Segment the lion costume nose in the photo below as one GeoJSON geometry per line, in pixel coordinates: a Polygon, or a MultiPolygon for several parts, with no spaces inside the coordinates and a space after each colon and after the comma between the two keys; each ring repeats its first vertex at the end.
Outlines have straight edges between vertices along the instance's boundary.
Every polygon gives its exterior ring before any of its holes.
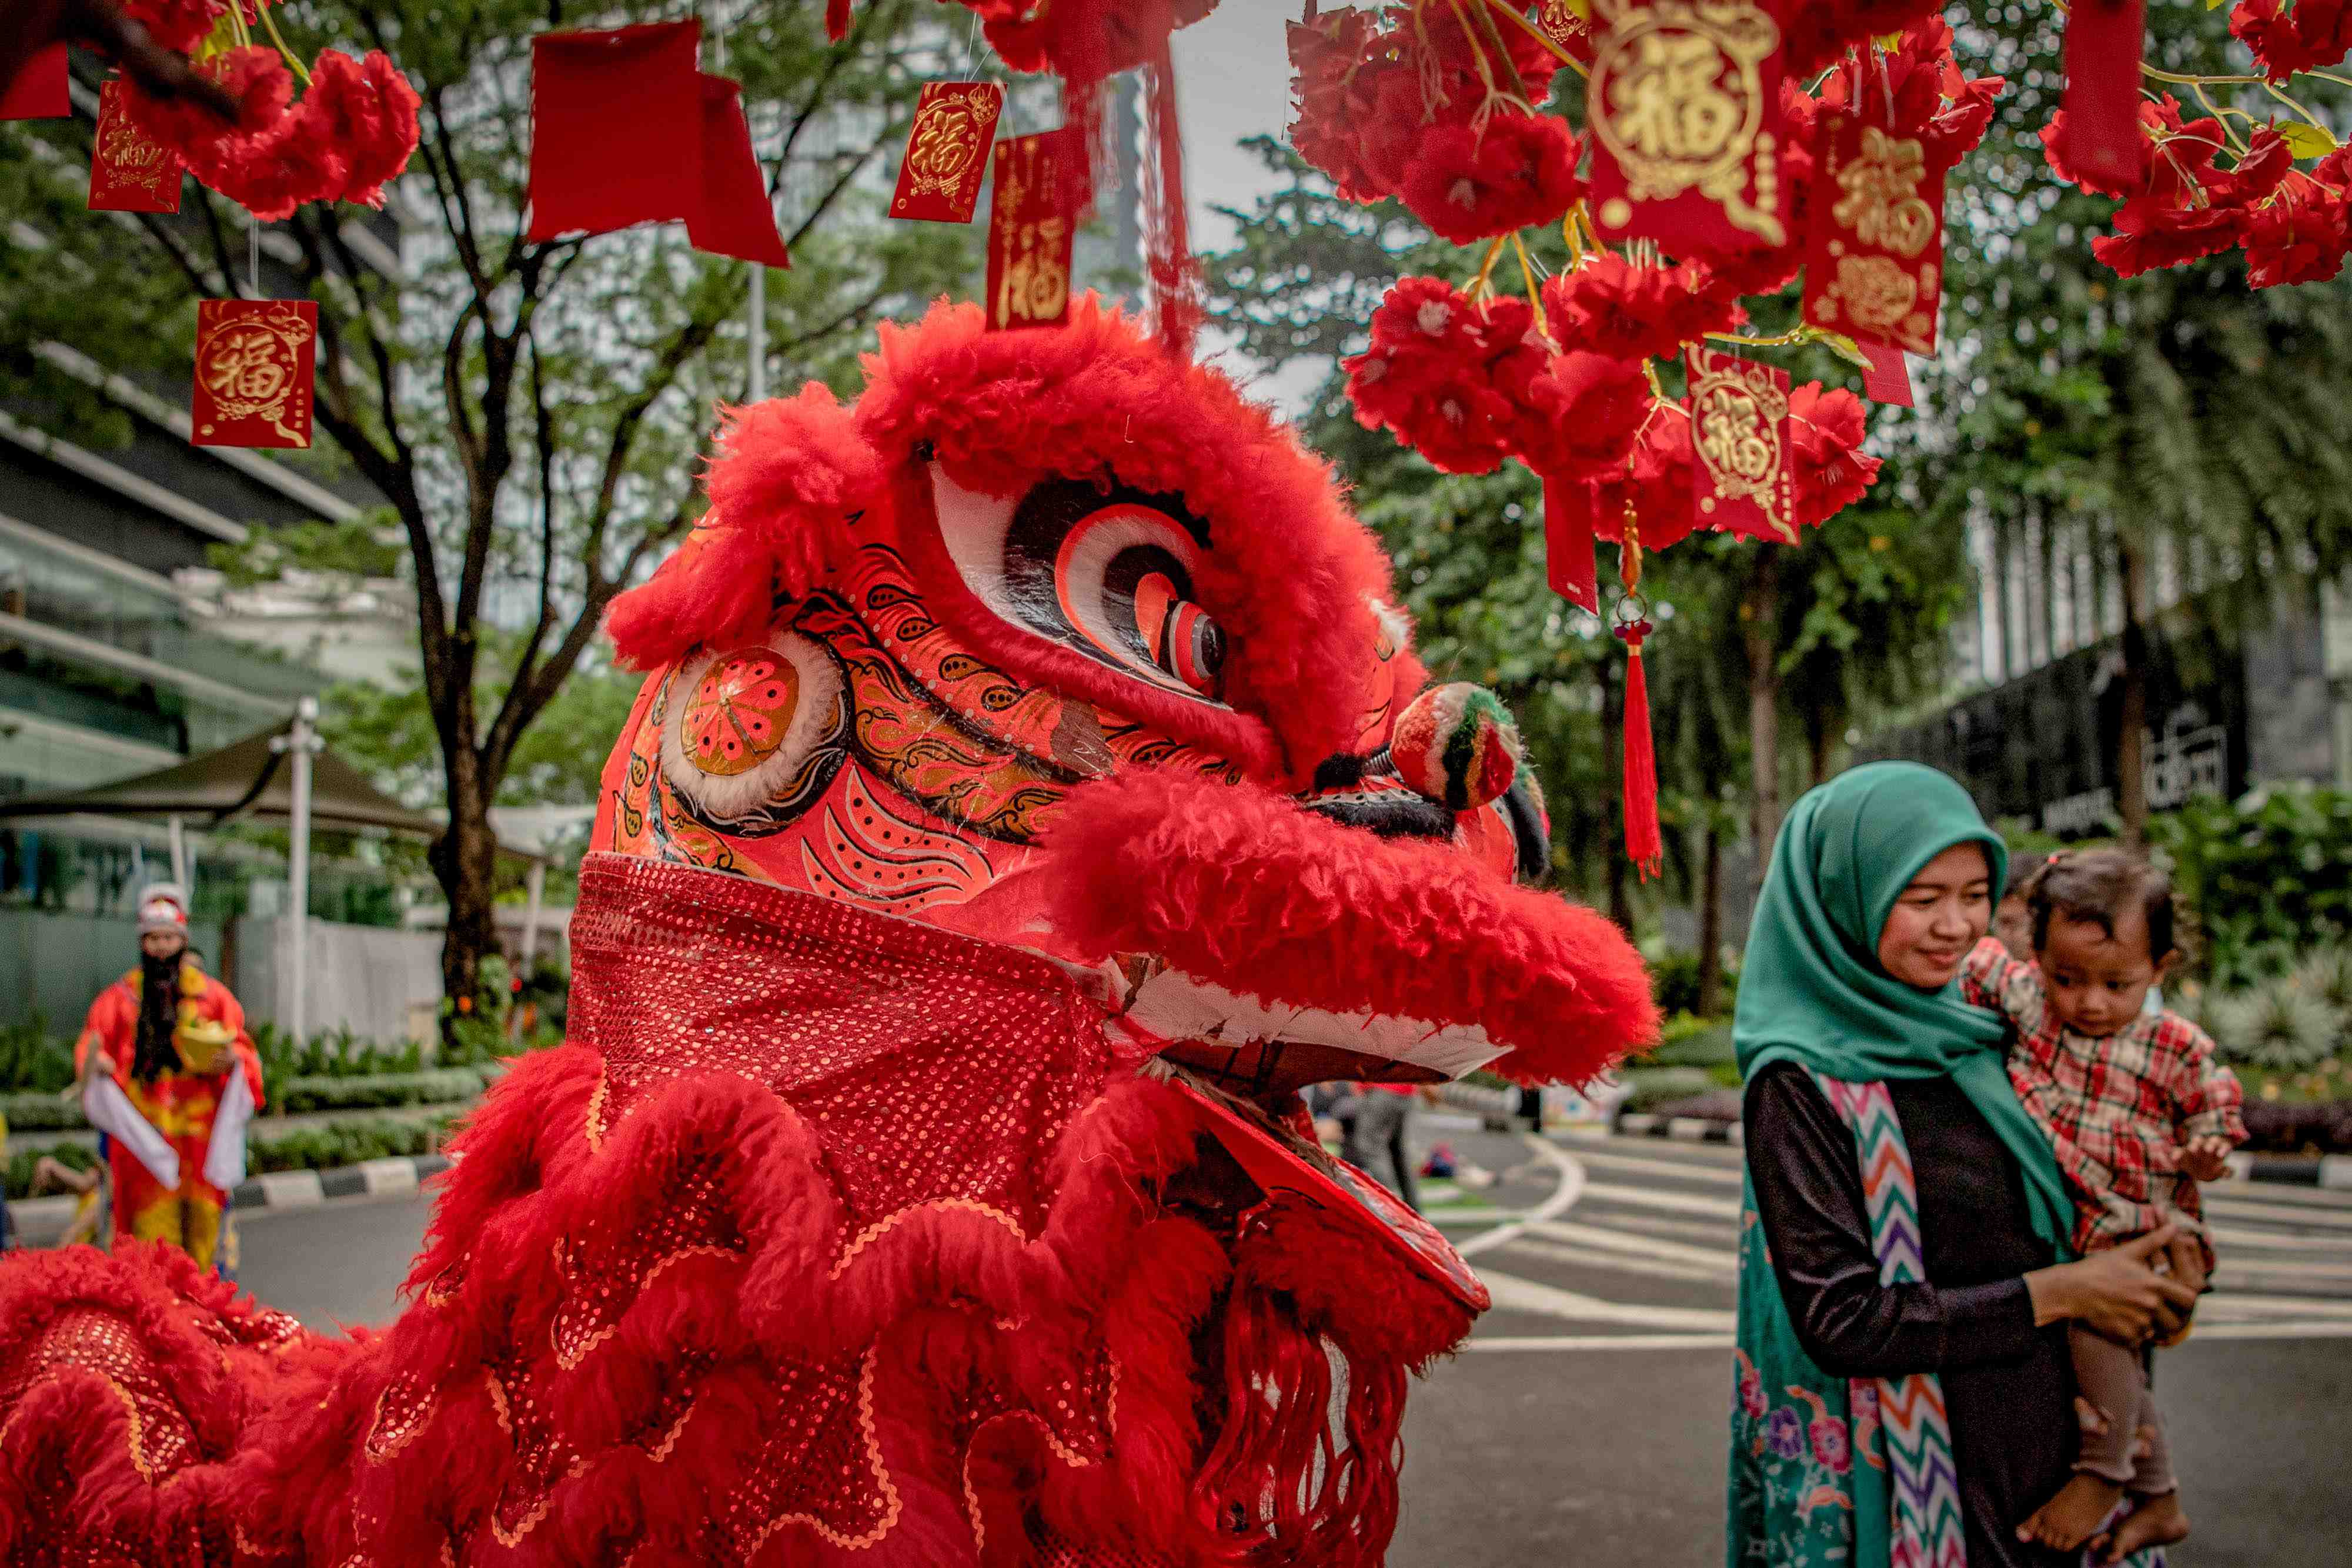
{"type": "Polygon", "coordinates": [[[1457,682],[1429,688],[1413,700],[1397,720],[1390,744],[1390,758],[1400,778],[1417,793],[1456,812],[1471,810],[1502,797],[1519,770],[1520,739],[1514,721],[1501,702],[1491,691],[1469,683],[1457,682]]]}

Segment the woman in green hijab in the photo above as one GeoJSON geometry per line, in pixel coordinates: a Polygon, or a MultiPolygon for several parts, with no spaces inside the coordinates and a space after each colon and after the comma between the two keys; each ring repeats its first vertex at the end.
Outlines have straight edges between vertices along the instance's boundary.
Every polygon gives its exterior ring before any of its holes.
{"type": "Polygon", "coordinates": [[[1803,796],[1782,826],[1751,930],[1733,1030],[1744,1077],[1748,1186],[1743,1207],[1727,1563],[1810,1568],[2057,1568],[2068,1559],[2018,1540],[2015,1528],[2069,1478],[2077,1435],[2063,1321],[2076,1317],[2126,1341],[2174,1327],[2194,1297],[2146,1261],[2169,1237],[2072,1262],[2066,1243],[2073,1208],[2046,1142],[2016,1100],[2004,1067],[2005,1024],[1960,994],[1960,961],[1988,930],[2007,853],[1959,785],[1929,768],[1884,762],[1856,768],[1803,796]]]}

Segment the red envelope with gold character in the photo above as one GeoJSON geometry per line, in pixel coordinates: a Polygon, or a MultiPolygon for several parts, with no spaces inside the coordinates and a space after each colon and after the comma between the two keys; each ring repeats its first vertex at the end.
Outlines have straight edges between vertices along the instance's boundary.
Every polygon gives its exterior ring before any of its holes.
{"type": "Polygon", "coordinates": [[[192,415],[194,445],[306,449],[310,445],[318,309],[315,301],[205,299],[199,302],[192,415]]]}
{"type": "Polygon", "coordinates": [[[1790,436],[1790,376],[1769,365],[1694,344],[1686,351],[1694,472],[1694,498],[1698,526],[1745,538],[1796,543],[1793,465],[1790,436]]]}
{"type": "Polygon", "coordinates": [[[1942,279],[1945,174],[1930,171],[1918,139],[1896,136],[1850,115],[1825,116],[1812,205],[1811,246],[1805,274],[1803,317],[1815,326],[1926,356],[1934,352],[1942,279]]]}
{"type": "Polygon", "coordinates": [[[894,218],[961,224],[971,222],[975,210],[1003,104],[1003,89],[999,84],[980,82],[932,82],[922,88],[889,212],[894,218]]]}
{"type": "Polygon", "coordinates": [[[100,111],[94,139],[88,204],[89,210],[163,214],[180,211],[183,163],[177,153],[144,134],[121,109],[120,82],[110,79],[101,85],[100,111]]]}
{"type": "Polygon", "coordinates": [[[1590,207],[1603,239],[1653,238],[1678,255],[1693,247],[1736,251],[1785,244],[1791,193],[1781,175],[1780,28],[1771,7],[1752,0],[1626,0],[1597,32],[1586,100],[1595,151],[1590,207]]]}
{"type": "Polygon", "coordinates": [[[994,183],[988,244],[987,319],[990,329],[1062,325],[1067,317],[1076,222],[1063,203],[1062,160],[1084,153],[1067,129],[999,142],[994,154],[994,183]]]}

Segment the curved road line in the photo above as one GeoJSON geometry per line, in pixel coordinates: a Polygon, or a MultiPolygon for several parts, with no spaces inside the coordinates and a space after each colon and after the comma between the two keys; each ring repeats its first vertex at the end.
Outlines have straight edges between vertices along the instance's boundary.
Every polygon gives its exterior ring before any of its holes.
{"type": "Polygon", "coordinates": [[[1583,1194],[1587,1176],[1582,1164],[1538,1134],[1521,1134],[1521,1140],[1534,1152],[1559,1170],[1559,1179],[1557,1190],[1538,1206],[1457,1245],[1455,1251],[1465,1258],[1504,1244],[1524,1233],[1530,1226],[1553,1220],[1571,1207],[1583,1194]]]}

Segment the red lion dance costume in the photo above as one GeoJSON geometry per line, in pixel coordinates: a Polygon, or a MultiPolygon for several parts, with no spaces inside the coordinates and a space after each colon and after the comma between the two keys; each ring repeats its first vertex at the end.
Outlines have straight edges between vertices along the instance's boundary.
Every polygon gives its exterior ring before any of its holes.
{"type": "Polygon", "coordinates": [[[1644,971],[1621,935],[1593,914],[1513,883],[1541,865],[1542,814],[1489,696],[1460,686],[1426,695],[1377,550],[1320,462],[1227,383],[1087,302],[1065,329],[988,335],[970,306],[885,334],[854,407],[818,388],[737,413],[710,479],[710,518],[610,620],[619,648],[651,674],[610,764],[576,917],[571,1040],[519,1063],[472,1119],[394,1325],[334,1340],[241,1301],[163,1249],[24,1256],[0,1271],[0,1559],[9,1563],[508,1564],[1370,1568],[1392,1533],[1405,1378],[1462,1339],[1485,1293],[1437,1234],[1296,1135],[1298,1083],[1336,1077],[1433,1082],[1489,1061],[1526,1081],[1587,1077],[1654,1030],[1644,971]]]}

